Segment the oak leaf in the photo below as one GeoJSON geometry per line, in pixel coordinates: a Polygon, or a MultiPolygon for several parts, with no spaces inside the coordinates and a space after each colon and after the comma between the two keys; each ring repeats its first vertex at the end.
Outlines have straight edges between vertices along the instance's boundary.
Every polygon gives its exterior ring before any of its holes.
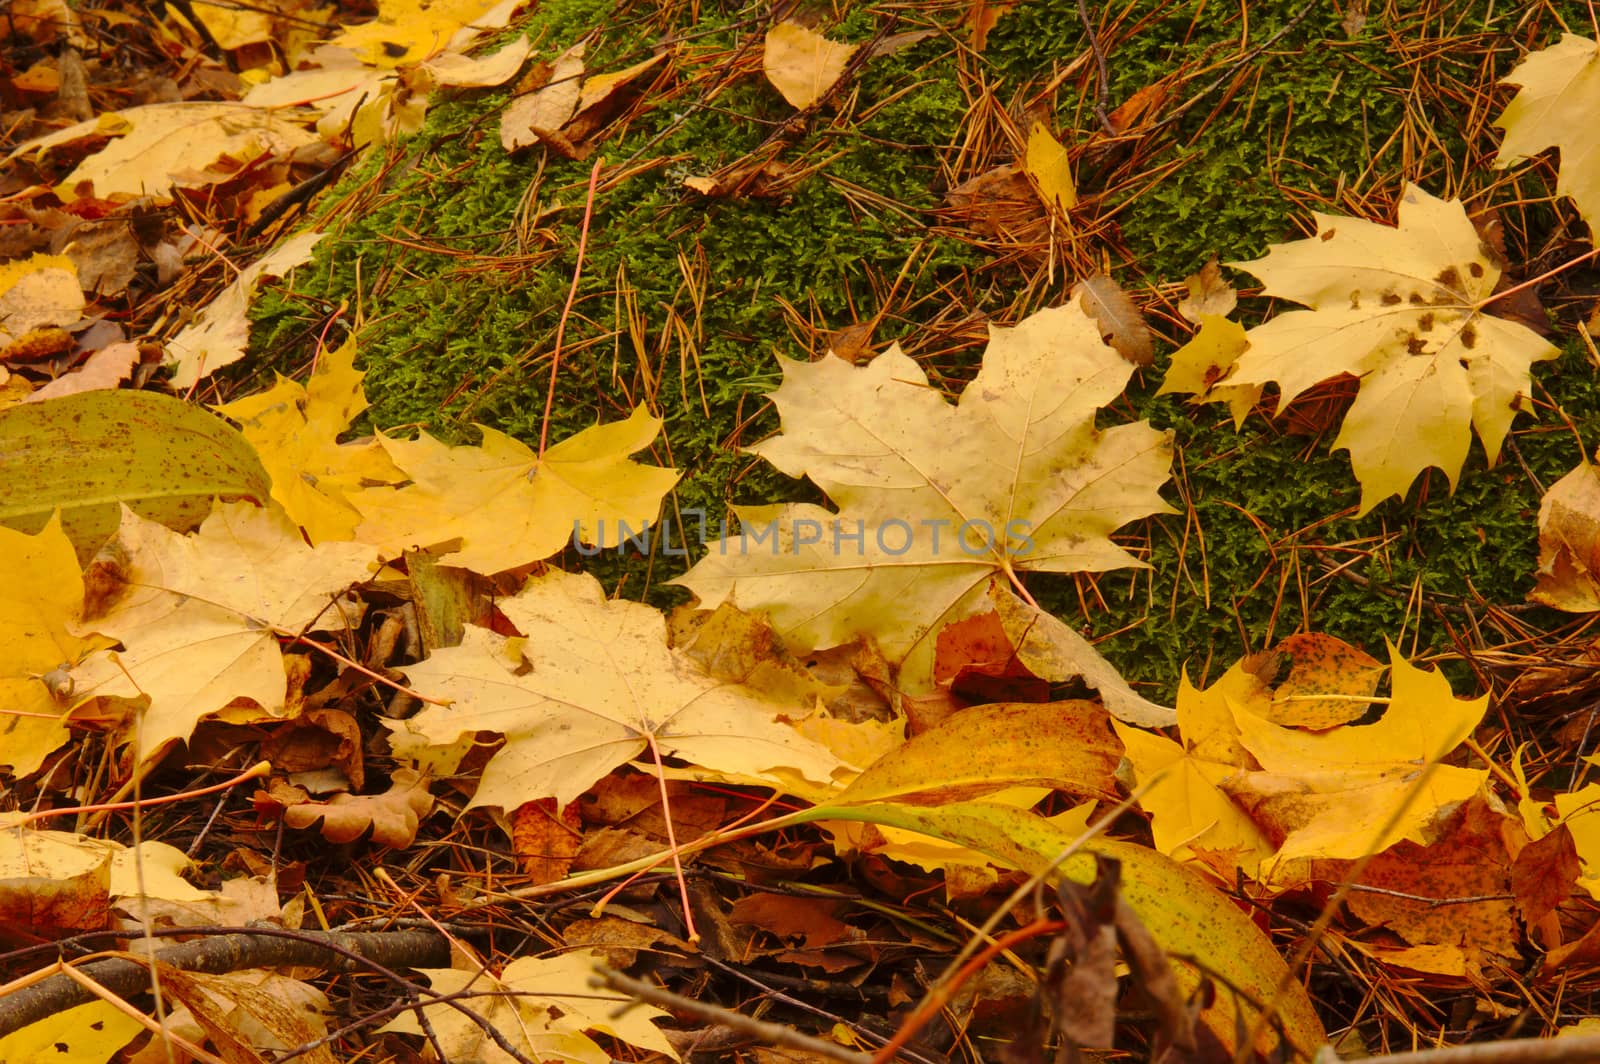
{"type": "Polygon", "coordinates": [[[931,679],[932,633],[941,623],[983,609],[990,578],[1024,571],[1096,571],[1143,564],[1109,539],[1117,527],[1143,516],[1171,511],[1157,493],[1170,474],[1170,435],[1141,422],[1097,430],[1094,413],[1119,395],[1134,368],[1101,340],[1099,328],[1075,302],[1034,314],[1012,328],[993,327],[983,367],[953,407],[931,386],[923,369],[896,346],[858,367],[833,358],[807,364],[783,360],[784,381],[773,397],[782,418],[783,433],[751,449],[791,476],[808,476],[838,507],[837,513],[812,504],[735,508],[744,532],[710,545],[709,554],[680,579],[708,608],[730,599],[744,609],[765,609],[784,638],[809,647],[840,645],[871,631],[891,660],[918,656],[908,676],[931,679]]]}
{"type": "Polygon", "coordinates": [[[1570,196],[1593,235],[1600,216],[1600,159],[1590,130],[1594,113],[1600,108],[1600,49],[1593,40],[1566,32],[1557,44],[1528,55],[1500,82],[1521,88],[1494,124],[1504,128],[1504,136],[1494,164],[1500,169],[1555,146],[1561,153],[1556,194],[1570,196]]]}
{"type": "Polygon", "coordinates": [[[1459,201],[1438,199],[1409,184],[1400,202],[1397,228],[1355,218],[1317,214],[1317,236],[1272,247],[1263,258],[1233,265],[1256,274],[1263,282],[1263,294],[1302,303],[1310,309],[1282,313],[1248,332],[1249,347],[1238,358],[1226,383],[1235,387],[1278,383],[1280,408],[1316,384],[1347,373],[1361,378],[1361,387],[1333,447],[1348,450],[1361,488],[1360,514],[1390,495],[1404,495],[1417,476],[1430,466],[1441,468],[1454,489],[1475,428],[1491,465],[1498,459],[1505,436],[1529,389],[1531,363],[1556,357],[1559,350],[1526,327],[1485,313],[1500,274],[1459,201]]]}
{"type": "Polygon", "coordinates": [[[553,795],[563,807],[612,770],[646,753],[653,743],[662,756],[674,755],[708,768],[738,771],[784,786],[785,771],[825,784],[843,763],[776,717],[786,710],[800,715],[809,707],[782,704],[753,689],[711,678],[689,659],[667,648],[664,616],[651,608],[624,601],[608,601],[594,578],[555,571],[529,581],[520,593],[497,604],[522,636],[512,639],[469,625],[460,647],[442,648],[404,671],[420,692],[452,704],[431,705],[405,722],[404,729],[437,745],[450,745],[467,733],[498,732],[507,742],[488,762],[471,805],[513,809],[532,799],[553,795]]]}

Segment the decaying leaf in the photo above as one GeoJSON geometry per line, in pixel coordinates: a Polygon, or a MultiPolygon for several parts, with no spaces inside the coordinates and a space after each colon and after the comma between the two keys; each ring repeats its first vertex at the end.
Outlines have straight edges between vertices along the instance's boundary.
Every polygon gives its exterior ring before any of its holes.
{"type": "Polygon", "coordinates": [[[83,316],[85,301],[76,266],[68,256],[35,253],[29,259],[11,261],[0,266],[0,360],[31,361],[52,356],[71,343],[64,328],[77,324],[83,316]]]}
{"type": "Polygon", "coordinates": [[[1504,128],[1504,136],[1494,164],[1500,169],[1556,146],[1561,156],[1556,194],[1570,196],[1594,235],[1600,218],[1600,160],[1596,160],[1594,140],[1587,134],[1592,117],[1600,105],[1600,49],[1593,40],[1566,32],[1557,44],[1528,55],[1500,82],[1521,88],[1494,124],[1504,128]]]}
{"type": "Polygon", "coordinates": [[[731,598],[743,609],[766,609],[783,637],[813,648],[839,645],[872,631],[890,659],[918,658],[902,671],[902,683],[931,685],[932,638],[939,623],[981,609],[990,579],[1017,570],[1096,571],[1139,563],[1108,538],[1124,522],[1168,509],[1156,493],[1169,474],[1169,437],[1142,423],[1097,430],[1094,412],[1119,394],[1133,367],[1101,341],[1098,327],[1075,302],[1030,316],[1013,328],[994,328],[982,369],[954,408],[932,389],[922,368],[895,347],[858,367],[831,358],[812,363],[784,362],[784,383],[773,396],[783,419],[783,434],[752,449],[791,476],[808,476],[838,505],[837,513],[812,505],[736,508],[743,533],[711,545],[710,554],[679,580],[711,607],[731,598]]]}
{"type": "Polygon", "coordinates": [[[1530,599],[1558,609],[1574,612],[1592,612],[1600,609],[1600,469],[1585,461],[1550,487],[1541,502],[1538,520],[1540,548],[1536,588],[1528,595],[1530,599]]]}
{"type": "Polygon", "coordinates": [[[794,21],[786,19],[777,23],[766,35],[763,53],[763,68],[770,82],[791,105],[802,110],[811,106],[828,92],[839,79],[859,46],[839,44],[794,21]]]}
{"type": "Polygon", "coordinates": [[[1203,323],[1207,316],[1218,316],[1225,317],[1233,312],[1237,303],[1237,291],[1222,278],[1217,257],[1213,255],[1199,271],[1184,279],[1189,294],[1176,305],[1179,313],[1188,320],[1198,325],[1203,323]]]}
{"type": "Polygon", "coordinates": [[[1141,311],[1124,289],[1107,275],[1097,273],[1084,278],[1073,286],[1071,295],[1099,325],[1104,338],[1122,356],[1135,365],[1146,366],[1152,362],[1154,353],[1151,336],[1141,311]]]}
{"type": "Polygon", "coordinates": [[[501,144],[508,151],[532,144],[559,131],[577,112],[581,95],[581,81],[585,70],[583,59],[586,44],[579,42],[563,52],[549,69],[549,75],[544,85],[534,92],[514,98],[501,114],[501,144]]]}
{"type": "Polygon", "coordinates": [[[1504,438],[1529,389],[1531,363],[1556,357],[1559,349],[1525,327],[1484,313],[1499,276],[1459,200],[1443,201],[1410,184],[1400,200],[1398,228],[1353,218],[1317,214],[1317,236],[1272,247],[1264,258],[1236,264],[1263,279],[1263,294],[1296,301],[1312,309],[1282,313],[1248,332],[1249,346],[1238,358],[1227,384],[1257,386],[1277,381],[1280,409],[1312,386],[1348,372],[1361,378],[1361,388],[1333,447],[1348,450],[1361,488],[1360,514],[1390,495],[1404,495],[1415,478],[1430,466],[1442,469],[1454,488],[1475,428],[1491,465],[1498,459],[1504,438]]]}

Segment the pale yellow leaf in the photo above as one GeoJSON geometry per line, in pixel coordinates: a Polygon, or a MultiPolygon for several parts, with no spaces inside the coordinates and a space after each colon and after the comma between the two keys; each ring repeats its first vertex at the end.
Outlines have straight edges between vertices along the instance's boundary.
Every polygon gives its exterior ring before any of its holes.
{"type": "Polygon", "coordinates": [[[1570,196],[1594,237],[1600,218],[1600,146],[1590,132],[1594,116],[1600,108],[1600,49],[1593,40],[1566,32],[1557,44],[1528,55],[1500,82],[1521,88],[1494,124],[1504,128],[1504,136],[1494,164],[1501,169],[1554,146],[1561,151],[1556,194],[1570,196]]]}
{"type": "Polygon", "coordinates": [[[39,330],[64,328],[76,324],[83,315],[85,301],[76,266],[68,256],[35,253],[26,259],[17,259],[0,265],[0,353],[39,330]]]}
{"type": "Polygon", "coordinates": [[[839,79],[859,46],[839,44],[794,21],[785,19],[774,26],[766,35],[763,53],[763,68],[769,81],[791,105],[799,109],[808,108],[828,92],[839,79]]]}
{"type": "Polygon", "coordinates": [[[27,142],[15,149],[9,159],[100,135],[116,138],[101,150],[88,156],[55,189],[67,201],[79,198],[81,185],[92,185],[92,195],[99,198],[164,196],[174,187],[198,182],[203,178],[191,177],[225,156],[244,164],[264,157],[283,158],[296,149],[315,142],[317,137],[288,115],[240,103],[194,101],[133,106],[116,113],[112,122],[102,116],[27,142]]]}
{"type": "Polygon", "coordinates": [[[248,699],[269,716],[283,709],[287,682],[275,630],[346,630],[354,621],[334,601],[346,588],[365,579],[376,565],[375,551],[359,544],[331,543],[312,549],[281,512],[236,502],[218,505],[194,535],[186,537],[124,509],[117,540],[126,561],[127,589],[105,614],[85,622],[84,627],[122,642],[124,650],[97,652],[71,671],[79,698],[92,694],[131,700],[149,698],[138,733],[136,755],[141,758],[189,735],[197,723],[237,699],[248,699]]]}
{"type": "Polygon", "coordinates": [[[530,54],[531,44],[526,36],[521,36],[490,55],[470,58],[454,52],[448,52],[435,56],[420,65],[433,85],[449,87],[472,87],[477,88],[501,85],[516,75],[530,54]]]}
{"type": "Polygon", "coordinates": [[[1600,610],[1600,470],[1586,460],[1550,487],[1541,501],[1538,520],[1540,550],[1536,586],[1528,598],[1554,608],[1574,612],[1592,612],[1600,610]]]}
{"type": "Polygon", "coordinates": [[[1024,158],[1024,170],[1033,181],[1042,201],[1048,207],[1063,211],[1076,207],[1077,198],[1070,167],[1070,159],[1066,150],[1041,122],[1035,121],[1031,127],[1024,158]]]}
{"type": "Polygon", "coordinates": [[[584,71],[583,58],[586,46],[580,41],[566,50],[553,64],[548,81],[535,92],[515,97],[502,111],[500,123],[501,145],[508,151],[539,142],[541,136],[557,132],[577,113],[581,96],[581,81],[584,71]]]}
{"type": "Polygon", "coordinates": [[[1170,437],[1142,422],[1098,430],[1094,412],[1120,395],[1133,367],[1101,340],[1098,327],[1073,303],[1037,313],[1012,328],[993,328],[982,368],[954,407],[932,387],[920,365],[896,347],[857,367],[835,358],[806,363],[783,361],[784,382],[774,395],[784,432],[752,449],[790,476],[810,478],[837,506],[837,512],[813,505],[736,508],[744,532],[710,545],[709,554],[681,579],[709,608],[731,598],[743,609],[765,609],[784,638],[812,647],[835,646],[871,631],[891,660],[918,655],[901,680],[913,684],[931,676],[933,632],[942,623],[982,608],[990,579],[1011,569],[1058,572],[1097,571],[1140,563],[1109,538],[1114,529],[1141,516],[1168,511],[1157,492],[1169,475],[1170,437]]]}
{"type": "Polygon", "coordinates": [[[406,722],[405,729],[441,746],[455,743],[465,732],[492,731],[506,736],[507,744],[490,759],[471,804],[514,808],[535,797],[554,796],[565,806],[609,771],[646,753],[652,735],[662,755],[676,755],[712,769],[729,769],[760,777],[775,768],[787,768],[824,784],[841,765],[837,758],[775,717],[809,708],[782,704],[753,689],[712,678],[666,645],[665,620],[658,611],[627,601],[608,601],[594,578],[555,571],[531,580],[519,594],[496,604],[524,638],[513,640],[470,626],[460,647],[442,648],[404,671],[419,691],[453,704],[427,707],[406,722]]]}

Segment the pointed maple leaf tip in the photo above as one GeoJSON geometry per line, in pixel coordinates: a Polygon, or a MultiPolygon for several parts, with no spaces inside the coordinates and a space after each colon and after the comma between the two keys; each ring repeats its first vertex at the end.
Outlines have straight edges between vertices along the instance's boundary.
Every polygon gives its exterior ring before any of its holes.
{"type": "Polygon", "coordinates": [[[1171,435],[1142,422],[1097,429],[1096,413],[1122,393],[1134,367],[1103,340],[1101,328],[1076,300],[992,331],[982,368],[953,406],[897,345],[858,367],[831,358],[812,363],[783,362],[784,379],[773,397],[782,418],[782,432],[751,450],[791,476],[808,478],[825,492],[837,510],[808,504],[736,509],[743,530],[708,544],[709,554],[679,580],[711,608],[733,597],[741,608],[766,610],[785,639],[814,646],[838,646],[870,630],[890,657],[907,652],[941,622],[964,616],[982,601],[990,579],[1022,571],[1089,572],[1143,564],[1109,538],[1123,524],[1170,509],[1158,493],[1170,477],[1171,435]]]}
{"type": "Polygon", "coordinates": [[[1531,363],[1556,357],[1560,350],[1525,326],[1484,313],[1501,276],[1459,200],[1440,200],[1415,185],[1406,185],[1394,227],[1358,218],[1318,214],[1315,237],[1272,246],[1263,258],[1232,264],[1259,277],[1266,295],[1291,300],[1310,309],[1282,312],[1247,333],[1248,347],[1238,357],[1228,383],[1235,386],[1279,385],[1279,409],[1313,386],[1348,373],[1360,379],[1360,389],[1332,447],[1348,451],[1361,489],[1361,515],[1392,494],[1404,497],[1413,481],[1430,466],[1442,469],[1454,491],[1475,429],[1492,466],[1531,386],[1531,363]]]}

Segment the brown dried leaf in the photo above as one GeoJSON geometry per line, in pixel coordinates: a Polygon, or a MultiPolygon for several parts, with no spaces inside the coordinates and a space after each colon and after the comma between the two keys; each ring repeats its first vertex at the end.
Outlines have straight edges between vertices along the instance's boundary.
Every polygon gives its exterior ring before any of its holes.
{"type": "Polygon", "coordinates": [[[1140,309],[1121,287],[1107,275],[1098,273],[1085,278],[1072,287],[1071,295],[1099,325],[1104,339],[1126,359],[1137,366],[1149,366],[1154,355],[1151,335],[1140,309]]]}

